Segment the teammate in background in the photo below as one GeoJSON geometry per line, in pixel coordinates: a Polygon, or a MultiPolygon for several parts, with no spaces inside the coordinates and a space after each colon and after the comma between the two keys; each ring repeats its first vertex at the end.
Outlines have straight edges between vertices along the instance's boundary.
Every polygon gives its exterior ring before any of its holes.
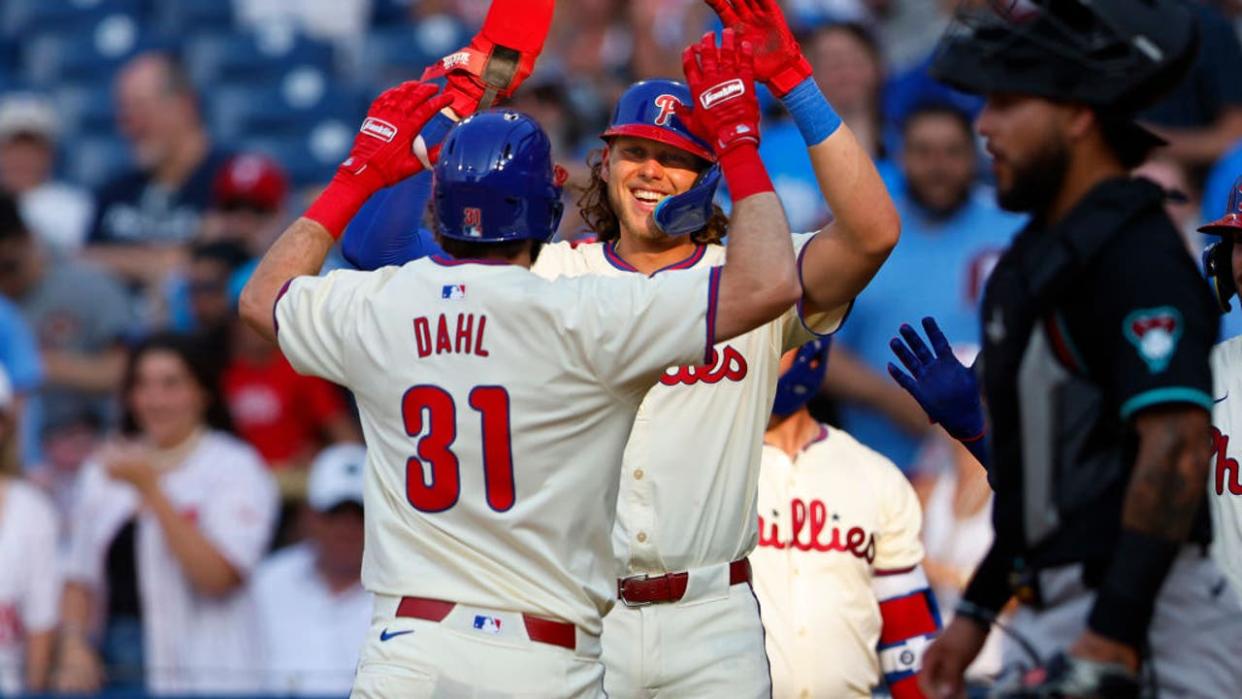
{"type": "Polygon", "coordinates": [[[301,519],[307,540],[278,551],[258,566],[254,575],[255,606],[262,643],[255,689],[281,696],[345,696],[349,693],[362,645],[371,623],[373,596],[362,588],[360,578],[363,550],[363,485],[366,450],[361,444],[337,444],[322,450],[311,464],[305,503],[301,519]]]}
{"type": "Polygon", "coordinates": [[[562,207],[547,137],[530,118],[511,112],[484,112],[459,124],[444,142],[435,171],[439,243],[451,254],[369,272],[343,271],[312,278],[348,221],[374,191],[405,179],[422,167],[411,146],[428,120],[455,97],[427,84],[408,83],[382,94],[373,104],[351,153],[326,191],[267,253],[242,295],[242,316],[278,343],[297,369],[346,385],[355,393],[369,445],[365,495],[367,542],[363,565],[363,584],[377,596],[374,621],[355,681],[355,697],[421,696],[485,692],[547,696],[600,696],[604,666],[598,661],[601,619],[615,600],[615,570],[608,538],[615,518],[623,448],[642,398],[670,365],[704,362],[713,345],[763,325],[787,310],[799,295],[793,252],[782,209],[758,157],[758,108],[750,49],[729,31],[718,49],[711,37],[686,54],[696,108],[693,118],[712,141],[736,198],[730,252],[723,266],[655,277],[587,278],[550,283],[527,271],[556,229],[562,207]]]}
{"type": "MultiPolygon", "coordinates": [[[[877,271],[897,241],[900,220],[871,159],[823,97],[774,0],[735,2],[710,0],[726,25],[754,46],[757,78],[782,100],[801,130],[824,197],[837,219],[817,234],[794,236],[803,296],[778,319],[716,348],[703,365],[687,363],[670,369],[645,399],[625,450],[613,543],[624,578],[615,582],[621,601],[605,619],[604,650],[608,694],[626,697],[661,692],[679,696],[768,697],[770,682],[758,607],[749,587],[749,555],[758,540],[755,500],[762,444],[782,353],[839,328],[853,299],[877,271]]],[[[731,222],[712,204],[720,170],[737,169],[739,153],[718,154],[683,119],[686,110],[728,99],[736,83],[724,81],[697,101],[686,86],[666,79],[636,83],[620,98],[580,209],[600,242],[547,245],[531,270],[542,277],[628,277],[683,269],[698,273],[726,259],[722,238],[741,226],[736,212],[731,222]]],[[[374,250],[415,253],[424,248],[406,220],[406,236],[382,234],[398,227],[399,217],[381,212],[359,238],[374,250]]],[[[751,192],[729,180],[730,197],[738,202],[751,192]]],[[[385,260],[353,258],[371,269],[385,260]]],[[[764,225],[781,229],[785,219],[767,218],[764,225]]],[[[700,76],[689,70],[687,80],[698,84],[700,76]]]]}
{"type": "MultiPolygon", "coordinates": [[[[1216,345],[1211,356],[1213,379],[1212,458],[1207,485],[1213,520],[1213,554],[1238,594],[1242,595],[1242,471],[1239,467],[1239,447],[1230,445],[1231,438],[1242,438],[1242,337],[1236,337],[1216,345]]],[[[1237,244],[1238,235],[1242,233],[1242,176],[1234,182],[1224,216],[1200,228],[1200,232],[1220,236],[1221,241],[1210,246],[1203,252],[1206,270],[1221,312],[1231,311],[1231,301],[1242,287],[1242,247],[1237,244]]]]}
{"type": "Polygon", "coordinates": [[[846,433],[815,421],[805,404],[820,388],[828,359],[829,340],[816,340],[783,356],[771,422],[765,437],[759,483],[759,546],[752,555],[755,590],[761,605],[768,657],[772,665],[772,696],[869,699],[882,678],[894,699],[922,699],[916,679],[923,651],[940,627],[938,611],[921,564],[924,552],[920,539],[921,510],[912,486],[893,463],[846,433]]]}
{"type": "MultiPolygon", "coordinates": [[[[937,698],[961,693],[963,672],[980,650],[992,621],[1011,598],[1020,602],[1010,624],[1036,658],[1022,659],[1008,643],[1006,662],[1035,660],[1043,671],[1010,678],[1022,696],[1137,696],[1143,683],[1171,696],[1233,696],[1242,679],[1231,649],[1242,643],[1242,609],[1206,550],[1212,534],[1204,501],[1212,385],[1208,355],[1217,331],[1212,302],[1163,207],[1165,192],[1152,182],[1128,175],[1160,142],[1133,121],[1133,115],[1179,81],[1195,52],[1195,22],[1189,10],[1174,0],[1145,3],[1098,0],[1088,3],[1035,2],[959,15],[937,52],[932,74],[950,85],[988,97],[977,124],[992,156],[999,202],[1007,209],[1032,212],[1033,218],[1002,257],[986,285],[982,307],[985,341],[977,364],[987,415],[949,431],[977,444],[988,427],[989,480],[996,493],[993,545],[968,585],[953,620],[925,654],[921,686],[937,698]]],[[[937,386],[967,387],[973,377],[953,357],[947,340],[930,320],[925,322],[932,349],[907,325],[893,348],[912,375],[900,377],[935,419],[937,386]]]]}
{"type": "Polygon", "coordinates": [[[15,396],[6,372],[0,366],[0,695],[9,696],[45,691],[52,662],[60,592],[60,576],[56,558],[58,549],[58,521],[52,504],[44,494],[21,478],[21,469],[16,450],[16,421],[13,409],[15,396]]]}

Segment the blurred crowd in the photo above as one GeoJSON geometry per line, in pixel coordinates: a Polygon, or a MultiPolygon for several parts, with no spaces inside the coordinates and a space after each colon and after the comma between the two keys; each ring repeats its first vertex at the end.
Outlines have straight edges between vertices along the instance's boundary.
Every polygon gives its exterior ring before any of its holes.
{"type": "MultiPolygon", "coordinates": [[[[362,435],[348,395],[336,386],[297,375],[278,351],[238,321],[236,299],[256,260],[331,175],[371,97],[467,41],[489,6],[481,0],[4,0],[0,19],[0,691],[145,686],[158,693],[224,689],[307,694],[345,693],[371,610],[360,584],[362,435]]],[[[903,216],[902,243],[858,301],[835,346],[824,393],[813,408],[895,462],[913,480],[924,504],[927,573],[947,610],[990,543],[990,494],[983,471],[964,450],[942,438],[915,403],[885,375],[893,329],[921,315],[935,315],[967,364],[979,347],[978,301],[987,273],[1024,219],[995,208],[971,122],[981,104],[934,82],[925,74],[931,52],[956,3],[945,0],[790,0],[784,3],[825,95],[873,154],[903,216]]],[[[682,47],[714,27],[714,15],[702,0],[576,0],[559,3],[549,46],[513,105],[538,119],[553,138],[556,156],[580,182],[617,95],[636,79],[680,76],[682,47]]],[[[1242,163],[1241,2],[1188,0],[1201,17],[1201,53],[1189,80],[1145,117],[1170,143],[1141,171],[1170,190],[1169,211],[1196,257],[1204,244],[1194,228],[1218,216],[1242,163]]],[[[775,100],[767,99],[762,152],[795,230],[814,230],[829,219],[799,134],[775,100]]],[[[560,235],[569,239],[585,233],[580,217],[566,215],[560,235]]],[[[995,670],[984,657],[978,675],[995,670]]]]}

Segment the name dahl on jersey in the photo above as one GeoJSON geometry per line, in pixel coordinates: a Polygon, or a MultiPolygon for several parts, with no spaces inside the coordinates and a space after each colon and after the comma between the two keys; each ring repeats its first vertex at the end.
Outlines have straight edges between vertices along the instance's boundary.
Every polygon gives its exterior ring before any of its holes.
{"type": "Polygon", "coordinates": [[[420,316],[413,320],[413,329],[418,358],[425,358],[432,355],[451,354],[459,354],[489,357],[491,352],[484,346],[487,318],[485,314],[464,313],[448,314],[443,313],[433,317],[420,316]]]}

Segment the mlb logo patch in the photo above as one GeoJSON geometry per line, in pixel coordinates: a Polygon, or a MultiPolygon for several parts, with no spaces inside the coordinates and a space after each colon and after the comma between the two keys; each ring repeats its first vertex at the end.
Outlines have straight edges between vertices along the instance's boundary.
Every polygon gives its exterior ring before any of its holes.
{"type": "Polygon", "coordinates": [[[1167,306],[1156,308],[1135,310],[1126,317],[1123,324],[1123,331],[1128,341],[1135,346],[1139,355],[1153,374],[1161,373],[1167,368],[1175,352],[1183,330],[1182,315],[1175,307],[1167,306]]]}
{"type": "Polygon", "coordinates": [[[466,295],[466,286],[463,284],[456,284],[452,285],[444,285],[442,288],[442,300],[455,300],[464,299],[466,295]]]}
{"type": "Polygon", "coordinates": [[[481,209],[475,207],[465,207],[463,210],[463,233],[466,237],[475,238],[481,238],[483,234],[482,219],[482,214],[481,209]]]}
{"type": "Polygon", "coordinates": [[[473,629],[497,636],[501,631],[502,621],[498,618],[485,615],[476,615],[474,618],[473,629]]]}

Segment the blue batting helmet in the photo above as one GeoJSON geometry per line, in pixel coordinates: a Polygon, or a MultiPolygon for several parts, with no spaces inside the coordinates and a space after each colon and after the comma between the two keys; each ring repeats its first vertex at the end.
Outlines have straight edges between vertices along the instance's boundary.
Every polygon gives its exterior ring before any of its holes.
{"type": "Polygon", "coordinates": [[[435,215],[443,237],[472,242],[505,242],[521,240],[548,241],[555,234],[563,212],[559,169],[552,163],[550,139],[530,116],[508,110],[492,110],[478,113],[462,121],[445,138],[435,169],[435,215]]]}
{"type": "Polygon", "coordinates": [[[825,337],[809,342],[798,349],[792,366],[779,377],[772,413],[779,417],[786,417],[798,411],[818,393],[826,374],[831,338],[825,337]]]}
{"type": "Polygon", "coordinates": [[[704,229],[714,213],[714,197],[722,176],[711,146],[691,131],[677,111],[690,107],[694,101],[687,86],[673,80],[656,79],[635,83],[623,94],[614,110],[610,126],[601,136],[606,140],[618,136],[645,138],[683,150],[712,164],[687,191],[661,201],[652,216],[656,224],[667,235],[684,235],[704,229]]]}
{"type": "Polygon", "coordinates": [[[661,79],[636,82],[621,96],[614,110],[610,124],[602,136],[605,140],[615,136],[629,136],[649,139],[681,149],[710,162],[714,162],[716,158],[710,145],[692,132],[677,113],[680,108],[690,108],[693,104],[693,99],[687,86],[679,82],[661,79]]]}

